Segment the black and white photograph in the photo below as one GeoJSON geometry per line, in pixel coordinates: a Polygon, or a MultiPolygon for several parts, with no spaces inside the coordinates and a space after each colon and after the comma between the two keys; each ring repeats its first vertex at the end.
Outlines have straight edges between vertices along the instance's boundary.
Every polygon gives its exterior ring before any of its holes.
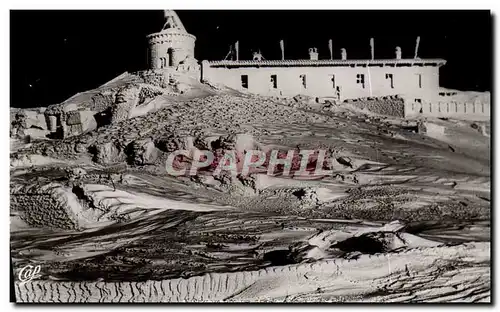
{"type": "Polygon", "coordinates": [[[166,8],[135,10],[41,10],[11,9],[9,13],[10,145],[9,209],[11,300],[16,303],[492,303],[491,199],[493,44],[493,19],[491,10],[290,10],[178,9],[165,2],[166,8]]]}

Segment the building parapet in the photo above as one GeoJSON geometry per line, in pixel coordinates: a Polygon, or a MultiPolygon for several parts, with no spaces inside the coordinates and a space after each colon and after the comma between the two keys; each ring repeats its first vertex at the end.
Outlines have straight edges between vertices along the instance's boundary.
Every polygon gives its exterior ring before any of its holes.
{"type": "Polygon", "coordinates": [[[188,33],[172,32],[163,31],[161,32],[153,33],[146,36],[146,38],[152,42],[160,41],[170,39],[173,37],[188,37],[192,39],[192,40],[196,40],[196,36],[193,35],[188,33]]]}
{"type": "Polygon", "coordinates": [[[207,62],[210,67],[265,67],[288,66],[364,66],[362,67],[369,66],[442,66],[446,64],[446,60],[442,59],[380,59],[376,60],[261,60],[263,61],[246,60],[230,61],[232,60],[210,61],[207,62]]]}

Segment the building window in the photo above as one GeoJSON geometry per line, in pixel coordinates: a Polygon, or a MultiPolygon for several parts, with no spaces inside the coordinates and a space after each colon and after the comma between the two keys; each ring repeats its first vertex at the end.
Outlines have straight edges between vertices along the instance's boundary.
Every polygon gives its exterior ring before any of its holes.
{"type": "Polygon", "coordinates": [[[336,89],[335,76],[336,75],[330,75],[330,80],[332,84],[332,88],[335,89],[336,89]]]}
{"type": "Polygon", "coordinates": [[[165,68],[166,66],[166,59],[162,57],[160,59],[160,68],[165,68]]]}
{"type": "Polygon", "coordinates": [[[271,75],[270,81],[271,87],[272,88],[277,89],[277,75],[271,75]]]}
{"type": "Polygon", "coordinates": [[[394,88],[393,75],[393,74],[386,73],[385,78],[388,79],[389,79],[390,83],[390,87],[393,88],[394,88]]]}
{"type": "Polygon", "coordinates": [[[361,84],[362,88],[365,88],[365,83],[364,74],[357,74],[356,79],[357,77],[357,83],[360,84],[361,84]]]}
{"type": "Polygon", "coordinates": [[[248,75],[241,75],[241,84],[242,88],[247,89],[248,89],[248,75]]]}
{"type": "Polygon", "coordinates": [[[301,84],[302,82],[302,86],[305,90],[307,87],[306,76],[307,75],[303,74],[301,76],[300,74],[301,84]]]}
{"type": "Polygon", "coordinates": [[[418,78],[418,84],[419,88],[422,88],[422,74],[417,74],[418,78]]]}
{"type": "Polygon", "coordinates": [[[414,102],[417,103],[421,104],[420,105],[419,113],[423,113],[423,107],[422,103],[421,105],[422,101],[423,100],[415,98],[414,102]]]}

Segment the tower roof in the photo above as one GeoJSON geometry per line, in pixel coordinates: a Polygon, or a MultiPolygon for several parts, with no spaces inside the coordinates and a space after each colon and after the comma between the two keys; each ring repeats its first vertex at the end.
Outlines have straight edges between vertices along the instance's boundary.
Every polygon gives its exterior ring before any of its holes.
{"type": "Polygon", "coordinates": [[[187,33],[186,29],[185,28],[177,14],[174,10],[164,10],[164,14],[165,22],[162,31],[169,30],[176,30],[180,32],[187,33]]]}

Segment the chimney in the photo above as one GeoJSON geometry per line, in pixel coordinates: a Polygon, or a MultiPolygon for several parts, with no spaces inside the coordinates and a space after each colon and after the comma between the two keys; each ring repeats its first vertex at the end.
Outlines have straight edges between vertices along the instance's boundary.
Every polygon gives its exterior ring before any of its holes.
{"type": "Polygon", "coordinates": [[[402,58],[402,52],[400,47],[398,46],[397,45],[395,52],[396,56],[396,60],[397,58],[398,60],[402,58]]]}
{"type": "Polygon", "coordinates": [[[342,48],[341,51],[341,59],[343,60],[347,60],[347,53],[345,48],[342,48]]]}
{"type": "Polygon", "coordinates": [[[317,48],[310,48],[309,51],[310,60],[318,60],[318,55],[317,48]]]}

